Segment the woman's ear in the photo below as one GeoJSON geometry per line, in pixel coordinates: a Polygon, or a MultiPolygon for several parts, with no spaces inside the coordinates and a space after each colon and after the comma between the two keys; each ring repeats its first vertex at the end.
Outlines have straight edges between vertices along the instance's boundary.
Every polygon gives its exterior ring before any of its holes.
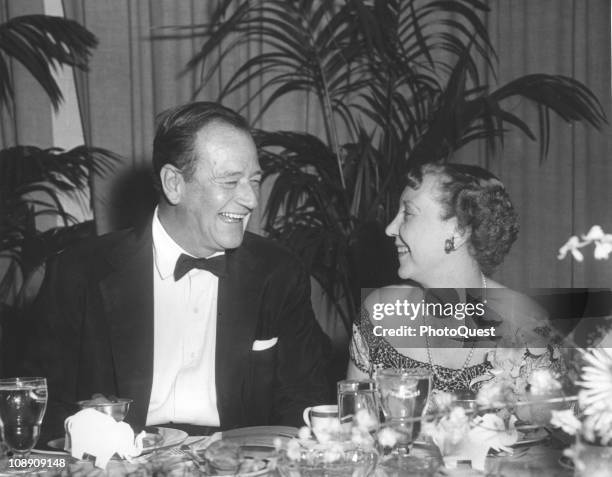
{"type": "Polygon", "coordinates": [[[466,227],[461,227],[457,224],[453,233],[455,248],[456,249],[460,248],[467,243],[471,235],[470,230],[466,227]]]}
{"type": "Polygon", "coordinates": [[[184,189],[184,179],[180,170],[171,164],[165,164],[160,171],[160,180],[162,189],[165,197],[171,205],[175,205],[179,204],[182,198],[184,189]]]}

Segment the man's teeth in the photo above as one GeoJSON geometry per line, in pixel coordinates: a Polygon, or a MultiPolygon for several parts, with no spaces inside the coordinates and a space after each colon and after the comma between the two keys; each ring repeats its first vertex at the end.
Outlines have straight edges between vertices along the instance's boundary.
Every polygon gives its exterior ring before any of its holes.
{"type": "Polygon", "coordinates": [[[397,246],[398,254],[400,254],[401,255],[409,252],[409,247],[405,246],[397,246]]]}
{"type": "Polygon", "coordinates": [[[225,212],[223,212],[218,215],[221,215],[226,221],[233,222],[239,222],[243,220],[246,216],[246,214],[237,214],[225,212]]]}

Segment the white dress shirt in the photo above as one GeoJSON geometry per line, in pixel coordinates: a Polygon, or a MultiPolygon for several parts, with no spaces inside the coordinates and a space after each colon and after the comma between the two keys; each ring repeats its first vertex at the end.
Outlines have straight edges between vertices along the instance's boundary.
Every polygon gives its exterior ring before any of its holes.
{"type": "Polygon", "coordinates": [[[153,382],[146,424],[152,425],[170,422],[212,426],[220,426],[215,381],[215,358],[218,278],[206,270],[193,269],[178,281],[174,280],[173,274],[176,262],[181,253],[188,254],[167,233],[159,220],[156,209],[153,216],[152,229],[154,265],[154,338],[153,382]]]}

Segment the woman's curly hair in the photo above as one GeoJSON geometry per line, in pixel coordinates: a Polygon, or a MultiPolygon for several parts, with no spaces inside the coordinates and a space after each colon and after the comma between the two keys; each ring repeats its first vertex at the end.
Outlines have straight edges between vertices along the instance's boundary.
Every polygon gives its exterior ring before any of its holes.
{"type": "Polygon", "coordinates": [[[456,216],[460,229],[469,231],[469,251],[478,262],[483,273],[490,274],[504,259],[518,235],[518,216],[502,183],[496,176],[481,167],[458,164],[427,164],[408,175],[408,187],[419,188],[424,175],[431,174],[437,177],[440,194],[439,200],[443,209],[443,221],[456,216]]]}

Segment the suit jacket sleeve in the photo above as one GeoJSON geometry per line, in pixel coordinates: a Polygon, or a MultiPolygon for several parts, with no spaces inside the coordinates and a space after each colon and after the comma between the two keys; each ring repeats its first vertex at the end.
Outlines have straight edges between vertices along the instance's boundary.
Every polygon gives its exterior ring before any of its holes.
{"type": "Polygon", "coordinates": [[[278,268],[266,283],[265,294],[270,296],[280,294],[280,299],[264,299],[262,303],[279,308],[265,311],[277,315],[278,344],[271,420],[273,424],[299,426],[303,425],[302,414],[304,407],[330,402],[329,384],[327,374],[331,350],[330,341],[315,319],[311,304],[310,279],[303,266],[296,261],[278,268]]]}

